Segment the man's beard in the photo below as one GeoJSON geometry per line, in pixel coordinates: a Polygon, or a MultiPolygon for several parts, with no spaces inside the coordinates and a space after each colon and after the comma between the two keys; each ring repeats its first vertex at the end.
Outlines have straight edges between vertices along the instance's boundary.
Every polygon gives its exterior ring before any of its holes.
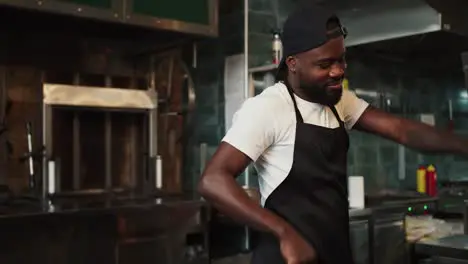
{"type": "Polygon", "coordinates": [[[327,87],[330,85],[334,85],[342,81],[335,81],[327,82],[326,84],[308,83],[301,81],[300,86],[301,91],[307,96],[310,101],[324,105],[329,106],[333,106],[337,104],[340,100],[342,95],[342,89],[331,88],[327,87]]]}

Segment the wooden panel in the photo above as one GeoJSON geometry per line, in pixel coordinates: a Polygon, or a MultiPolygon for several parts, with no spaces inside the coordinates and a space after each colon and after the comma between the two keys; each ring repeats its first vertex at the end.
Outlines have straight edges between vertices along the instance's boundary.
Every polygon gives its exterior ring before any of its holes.
{"type": "MultiPolygon", "coordinates": [[[[7,169],[9,173],[8,183],[14,192],[18,192],[27,188],[28,182],[28,164],[20,162],[20,158],[27,152],[26,122],[32,122],[33,144],[33,148],[37,149],[40,145],[42,141],[41,110],[41,95],[40,91],[41,81],[41,72],[37,69],[26,67],[8,67],[6,70],[6,79],[7,95],[12,104],[10,112],[6,119],[9,130],[7,134],[13,145],[13,154],[8,160],[7,169]]],[[[41,174],[40,163],[37,163],[35,167],[38,177],[41,174]]]]}
{"type": "MultiPolygon", "coordinates": [[[[100,188],[104,188],[105,178],[105,113],[102,111],[79,111],[80,129],[80,151],[81,157],[79,166],[80,166],[81,187],[85,189],[100,188]]],[[[62,175],[66,177],[69,175],[62,175]]]]}
{"type": "Polygon", "coordinates": [[[70,3],[83,5],[100,8],[106,8],[110,9],[112,6],[112,1],[110,0],[56,0],[54,1],[61,2],[66,2],[70,3]]]}
{"type": "Polygon", "coordinates": [[[158,152],[162,155],[163,161],[163,185],[165,190],[171,192],[180,192],[182,189],[181,175],[183,160],[183,146],[181,141],[183,130],[183,118],[180,114],[182,111],[184,77],[185,73],[182,68],[177,59],[177,54],[169,55],[159,62],[156,75],[158,96],[163,103],[160,104],[158,126],[158,152]]]}
{"type": "Polygon", "coordinates": [[[209,10],[209,0],[189,0],[191,1],[183,0],[133,0],[132,10],[136,14],[148,15],[148,16],[160,18],[169,19],[205,25],[209,25],[209,16],[211,10],[209,10]]]}
{"type": "MultiPolygon", "coordinates": [[[[6,180],[8,176],[7,173],[8,172],[6,168],[8,163],[8,157],[9,153],[8,146],[8,137],[7,133],[3,132],[0,136],[0,184],[6,184],[6,180]]],[[[6,68],[0,65],[0,126],[2,130],[6,124],[4,123],[7,110],[7,106],[8,104],[7,100],[6,81],[6,68]]]]}
{"type": "Polygon", "coordinates": [[[136,188],[136,178],[144,173],[143,166],[144,165],[143,161],[145,157],[144,152],[142,134],[143,136],[144,122],[146,115],[139,113],[112,113],[111,117],[112,129],[112,159],[111,163],[113,187],[136,188]]]}

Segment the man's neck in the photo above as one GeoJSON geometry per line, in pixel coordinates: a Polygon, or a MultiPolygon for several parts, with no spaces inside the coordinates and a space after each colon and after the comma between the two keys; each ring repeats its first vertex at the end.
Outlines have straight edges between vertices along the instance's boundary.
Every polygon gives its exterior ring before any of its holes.
{"type": "Polygon", "coordinates": [[[288,76],[285,82],[285,84],[288,88],[292,90],[292,92],[300,98],[304,100],[313,103],[317,103],[312,100],[304,93],[300,87],[298,82],[289,76],[288,76]]]}

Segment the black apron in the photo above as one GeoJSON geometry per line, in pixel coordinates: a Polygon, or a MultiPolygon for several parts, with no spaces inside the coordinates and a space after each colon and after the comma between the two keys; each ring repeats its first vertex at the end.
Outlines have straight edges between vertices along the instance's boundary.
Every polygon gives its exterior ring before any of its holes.
{"type": "MultiPolygon", "coordinates": [[[[266,200],[264,207],[282,217],[296,229],[317,251],[319,264],[353,264],[349,235],[349,216],[347,182],[347,153],[349,145],[349,139],[343,123],[334,107],[330,107],[340,126],[334,129],[304,123],[291,89],[287,89],[293,101],[297,121],[292,168],[286,178],[271,194],[266,200]]],[[[261,233],[258,243],[254,250],[251,264],[284,264],[285,262],[280,250],[278,239],[271,234],[261,233]]]]}

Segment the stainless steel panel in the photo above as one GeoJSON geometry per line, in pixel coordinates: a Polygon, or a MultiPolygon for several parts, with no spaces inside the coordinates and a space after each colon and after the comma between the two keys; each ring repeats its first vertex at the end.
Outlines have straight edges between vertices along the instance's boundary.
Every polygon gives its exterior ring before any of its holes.
{"type": "Polygon", "coordinates": [[[462,59],[463,71],[464,72],[465,80],[465,87],[468,91],[468,51],[461,54],[462,59]]]}
{"type": "Polygon", "coordinates": [[[380,219],[376,219],[374,223],[374,263],[383,264],[405,264],[410,262],[406,239],[406,235],[404,223],[404,215],[395,217],[391,216],[380,219]]]}
{"type": "Polygon", "coordinates": [[[350,221],[350,235],[352,251],[355,264],[370,264],[369,255],[370,243],[368,233],[369,235],[369,222],[365,220],[359,221],[350,221]]]}
{"type": "Polygon", "coordinates": [[[224,82],[225,116],[225,127],[226,131],[231,127],[234,114],[240,107],[247,97],[245,91],[246,88],[244,76],[245,76],[245,66],[244,64],[245,58],[244,54],[239,54],[238,55],[228,56],[225,60],[224,82]]]}
{"type": "Polygon", "coordinates": [[[441,14],[422,1],[416,0],[402,1],[391,1],[385,2],[381,1],[377,4],[367,6],[362,8],[350,9],[345,11],[339,12],[340,19],[349,32],[346,42],[346,46],[352,46],[390,39],[437,31],[443,28],[441,14]]]}
{"type": "Polygon", "coordinates": [[[450,32],[455,34],[468,35],[468,18],[465,11],[468,7],[468,2],[457,0],[448,1],[434,0],[395,0],[391,1],[377,0],[372,2],[364,1],[359,2],[333,1],[339,11],[338,14],[349,33],[345,43],[349,46],[352,46],[385,40],[439,31],[443,31],[450,32]]]}
{"type": "Polygon", "coordinates": [[[468,249],[467,251],[468,243],[468,235],[455,235],[453,236],[445,237],[440,239],[424,241],[420,241],[415,244],[415,253],[420,255],[437,257],[438,258],[455,258],[459,260],[468,260],[468,249]]]}
{"type": "Polygon", "coordinates": [[[439,257],[434,257],[426,264],[468,264],[468,260],[457,259],[453,258],[439,257]]]}

